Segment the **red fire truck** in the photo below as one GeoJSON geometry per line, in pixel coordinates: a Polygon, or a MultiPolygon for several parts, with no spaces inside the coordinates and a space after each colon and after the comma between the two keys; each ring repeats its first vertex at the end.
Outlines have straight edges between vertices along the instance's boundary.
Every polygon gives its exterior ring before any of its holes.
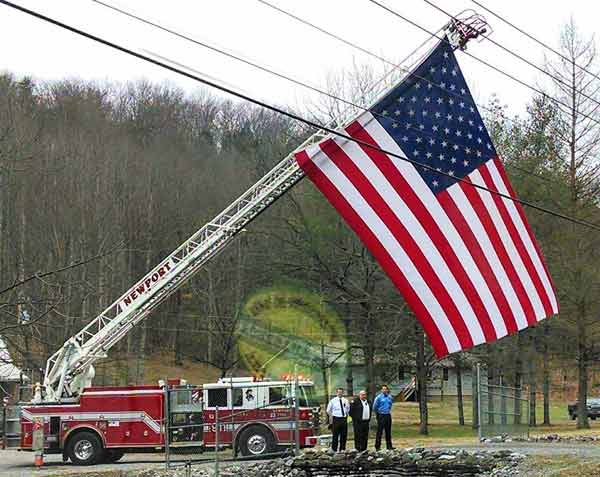
{"type": "MultiPolygon", "coordinates": [[[[191,277],[220,252],[251,222],[305,176],[292,152],[215,218],[201,228],[67,342],[47,360],[43,384],[37,390],[32,401],[7,410],[9,428],[5,432],[5,441],[9,446],[32,450],[32,429],[43,427],[45,436],[43,442],[44,452],[62,453],[77,463],[93,463],[101,459],[116,460],[127,450],[160,448],[164,447],[164,414],[165,392],[160,386],[112,387],[100,388],[91,386],[94,376],[94,362],[105,357],[108,351],[191,277]],[[39,422],[32,423],[36,416],[43,418],[43,425],[39,422]]],[[[262,413],[248,414],[248,422],[254,419],[255,425],[252,429],[262,430],[253,442],[266,441],[267,450],[285,438],[285,423],[263,425],[261,419],[262,413]]],[[[237,445],[240,438],[249,434],[249,426],[243,426],[226,434],[231,444],[237,445]]],[[[239,442],[239,452],[256,452],[262,445],[253,446],[239,442]]],[[[215,414],[208,405],[207,410],[199,411],[208,425],[215,414]]],[[[211,439],[208,433],[203,431],[200,442],[210,446],[211,439]]],[[[306,141],[299,148],[305,147],[323,137],[321,133],[306,141]]],[[[308,419],[310,409],[302,407],[302,415],[308,419]]],[[[210,386],[202,393],[209,393],[207,401],[210,405],[210,386]]],[[[39,429],[33,440],[39,445],[39,429]]],[[[269,413],[277,416],[279,411],[274,408],[269,413]]],[[[310,433],[307,428],[302,431],[303,436],[310,433]]]]}
{"type": "Polygon", "coordinates": [[[33,431],[36,419],[43,419],[44,453],[62,453],[65,459],[80,465],[117,461],[127,452],[163,451],[168,442],[171,449],[194,448],[194,452],[205,449],[229,447],[245,456],[260,455],[275,452],[281,447],[295,442],[295,430],[298,425],[297,436],[302,447],[309,445],[318,425],[318,406],[313,399],[313,383],[305,380],[291,381],[256,380],[252,378],[229,378],[198,387],[188,385],[179,380],[155,386],[91,387],[84,389],[77,404],[61,404],[25,405],[20,408],[18,449],[32,451],[33,431]],[[291,404],[296,396],[298,400],[297,408],[291,404]],[[219,431],[217,436],[217,419],[219,431]]]}

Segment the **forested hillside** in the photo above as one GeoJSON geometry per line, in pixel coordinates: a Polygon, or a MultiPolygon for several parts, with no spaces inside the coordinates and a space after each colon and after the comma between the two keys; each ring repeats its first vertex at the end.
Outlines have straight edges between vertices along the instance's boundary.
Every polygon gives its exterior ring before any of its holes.
{"type": "MultiPolygon", "coordinates": [[[[222,99],[204,91],[189,96],[173,87],[142,82],[123,85],[92,84],[78,81],[44,83],[0,75],[0,331],[16,362],[38,381],[45,359],[193,232],[213,217],[299,143],[310,132],[273,113],[222,99]]],[[[246,318],[266,317],[268,324],[260,333],[277,333],[278,315],[297,321],[302,313],[311,318],[310,327],[285,329],[318,347],[328,345],[334,352],[316,354],[322,372],[351,355],[363,364],[369,390],[392,377],[402,365],[415,366],[422,387],[435,359],[417,322],[374,260],[309,182],[304,180],[243,232],[236,241],[112,350],[96,373],[102,383],[141,383],[147,356],[157,356],[175,365],[192,362],[215,367],[219,375],[249,367],[237,348],[241,337],[249,341],[248,329],[239,325],[246,318]]],[[[577,367],[579,394],[597,392],[587,378],[598,357],[600,230],[525,207],[553,276],[561,304],[561,316],[488,346],[482,346],[469,353],[489,366],[491,379],[521,385],[550,399],[550,373],[577,367]]],[[[565,73],[578,95],[551,90],[575,107],[570,111],[556,106],[543,95],[533,97],[524,115],[509,119],[500,101],[492,98],[483,112],[520,198],[585,222],[599,223],[597,171],[600,140],[599,111],[587,97],[597,90],[576,73],[569,77],[569,63],[563,61],[552,66],[565,73]]],[[[574,42],[565,37],[565,50],[575,61],[593,60],[593,46],[574,42]]],[[[463,356],[452,357],[460,365],[463,356]]]]}

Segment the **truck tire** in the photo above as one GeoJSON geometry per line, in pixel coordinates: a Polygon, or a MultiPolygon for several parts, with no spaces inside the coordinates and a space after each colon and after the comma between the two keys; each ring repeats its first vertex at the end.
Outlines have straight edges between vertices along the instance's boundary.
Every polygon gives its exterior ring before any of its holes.
{"type": "Polygon", "coordinates": [[[110,463],[114,463],[121,459],[124,455],[125,451],[121,449],[105,449],[104,456],[104,462],[110,463]]]}
{"type": "Polygon", "coordinates": [[[272,433],[269,430],[262,426],[251,426],[243,431],[238,441],[238,446],[242,455],[245,456],[260,456],[272,452],[274,445],[272,433]]]}
{"type": "Polygon", "coordinates": [[[98,463],[102,458],[104,453],[102,443],[99,437],[94,432],[86,431],[81,431],[74,436],[68,441],[66,452],[72,463],[76,465],[92,465],[98,463]]]}

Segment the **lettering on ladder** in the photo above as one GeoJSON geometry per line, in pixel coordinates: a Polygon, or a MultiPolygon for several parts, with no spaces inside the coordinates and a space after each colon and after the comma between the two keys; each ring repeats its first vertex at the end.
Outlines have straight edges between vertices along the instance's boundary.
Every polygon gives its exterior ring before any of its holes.
{"type": "Polygon", "coordinates": [[[164,281],[166,276],[171,272],[175,265],[169,260],[158,267],[151,272],[133,287],[127,293],[120,303],[121,309],[124,309],[137,301],[142,296],[154,288],[156,288],[156,285],[164,281]]]}

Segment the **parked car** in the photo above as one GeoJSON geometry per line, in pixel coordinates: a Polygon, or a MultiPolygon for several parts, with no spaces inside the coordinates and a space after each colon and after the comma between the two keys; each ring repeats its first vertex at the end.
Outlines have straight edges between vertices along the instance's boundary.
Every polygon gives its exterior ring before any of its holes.
{"type": "MultiPolygon", "coordinates": [[[[595,421],[597,417],[600,417],[600,398],[588,398],[587,401],[587,413],[589,418],[595,421]]],[[[568,405],[568,411],[569,417],[574,421],[577,417],[577,407],[578,403],[576,402],[568,405]]]]}

